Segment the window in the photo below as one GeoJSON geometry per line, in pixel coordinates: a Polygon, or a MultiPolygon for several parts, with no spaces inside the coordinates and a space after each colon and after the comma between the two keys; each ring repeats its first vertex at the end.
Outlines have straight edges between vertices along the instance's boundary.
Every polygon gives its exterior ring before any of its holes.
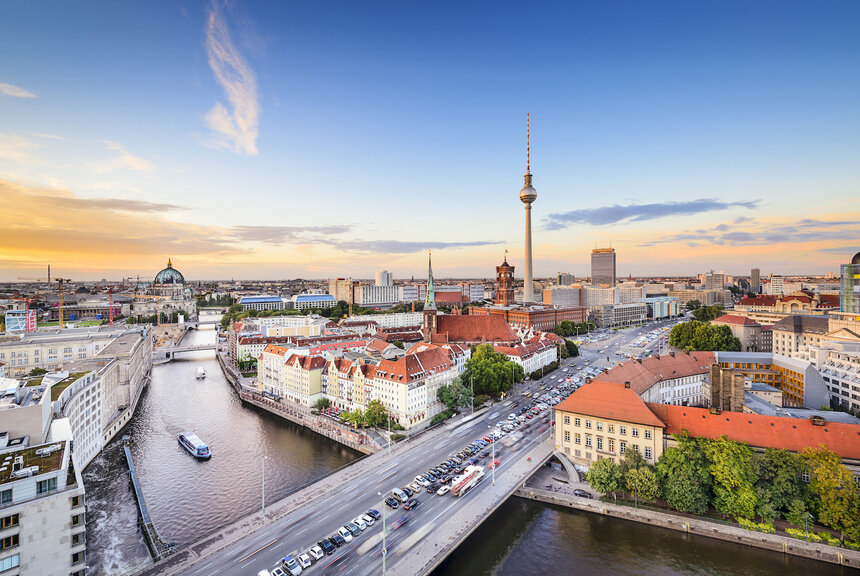
{"type": "Polygon", "coordinates": [[[5,529],[19,525],[19,514],[15,514],[1,518],[0,519],[0,529],[5,529]]]}
{"type": "Polygon", "coordinates": [[[1,539],[0,540],[0,551],[2,551],[15,547],[19,545],[19,534],[14,534],[1,539]]]}
{"type": "Polygon", "coordinates": [[[77,496],[73,496],[71,499],[71,503],[72,507],[77,507],[82,505],[83,501],[83,500],[82,496],[78,495],[77,496]]]}
{"type": "Polygon", "coordinates": [[[614,433],[614,428],[615,428],[614,424],[608,424],[608,432],[610,433],[614,433]]]}
{"type": "Polygon", "coordinates": [[[585,421],[585,428],[591,429],[591,421],[587,419],[585,421]]]}
{"type": "Polygon", "coordinates": [[[603,437],[597,437],[597,450],[603,450],[603,437]]]}
{"type": "Polygon", "coordinates": [[[80,545],[83,541],[84,532],[80,532],[80,533],[73,534],[72,539],[72,546],[80,545]]]}
{"type": "Polygon", "coordinates": [[[808,471],[804,469],[801,474],[801,478],[804,482],[809,483],[810,481],[810,475],[808,471]]]}
{"type": "Polygon", "coordinates": [[[576,433],[575,432],[574,439],[575,444],[580,444],[581,442],[581,437],[580,433],[576,433]]]}
{"type": "Polygon", "coordinates": [[[634,444],[633,443],[632,448],[635,452],[639,452],[639,448],[638,444],[634,444]]]}
{"type": "Polygon", "coordinates": [[[0,572],[19,566],[19,556],[18,554],[7,558],[0,559],[0,572]]]}
{"type": "Polygon", "coordinates": [[[57,478],[50,478],[45,480],[37,482],[37,495],[44,494],[57,489],[57,478]]]}
{"type": "Polygon", "coordinates": [[[76,552],[72,554],[72,565],[77,564],[84,561],[84,551],[79,551],[81,552],[76,552]]]}
{"type": "Polygon", "coordinates": [[[72,526],[77,526],[81,524],[83,520],[83,515],[79,514],[77,515],[72,516],[72,526]]]}
{"type": "Polygon", "coordinates": [[[644,458],[650,460],[652,457],[652,451],[650,447],[646,447],[644,451],[644,458]]]}
{"type": "Polygon", "coordinates": [[[564,440],[565,442],[569,442],[570,440],[570,435],[569,431],[564,431],[564,440]]]}
{"type": "Polygon", "coordinates": [[[614,439],[610,438],[609,440],[608,438],[608,449],[610,452],[614,452],[615,448],[615,443],[614,439]]]}
{"type": "Polygon", "coordinates": [[[644,429],[644,438],[647,439],[651,439],[651,430],[646,429],[645,431],[644,429]]]}
{"type": "Polygon", "coordinates": [[[0,491],[0,504],[8,504],[12,502],[12,489],[8,489],[6,490],[0,491]]]}
{"type": "Polygon", "coordinates": [[[626,426],[620,425],[619,428],[619,433],[622,435],[626,435],[626,426]]]}
{"type": "Polygon", "coordinates": [[[591,437],[590,435],[586,435],[585,441],[585,445],[586,447],[590,447],[592,446],[591,437]]]}
{"type": "Polygon", "coordinates": [[[638,437],[639,435],[639,433],[638,428],[632,428],[631,435],[634,437],[638,437]]]}
{"type": "Polygon", "coordinates": [[[574,421],[574,425],[578,427],[581,426],[581,419],[579,418],[575,418],[574,421]]]}
{"type": "Polygon", "coordinates": [[[597,423],[596,421],[596,428],[598,431],[602,431],[603,429],[603,423],[598,421],[597,423]]]}

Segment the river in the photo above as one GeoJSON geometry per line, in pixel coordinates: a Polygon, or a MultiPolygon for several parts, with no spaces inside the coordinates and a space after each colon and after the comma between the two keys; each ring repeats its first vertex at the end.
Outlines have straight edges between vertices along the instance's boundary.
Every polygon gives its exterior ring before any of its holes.
{"type": "MultiPolygon", "coordinates": [[[[90,464],[83,473],[87,502],[87,573],[91,576],[122,574],[149,561],[149,555],[138,527],[136,503],[127,479],[127,469],[121,445],[122,433],[132,437],[132,454],[151,516],[162,538],[180,545],[188,544],[261,507],[262,466],[265,455],[266,499],[271,502],[359,457],[359,453],[259,409],[243,406],[225,379],[212,351],[181,354],[181,360],[153,367],[151,384],[144,392],[132,421],[90,464]],[[186,430],[193,431],[212,448],[213,456],[210,461],[198,461],[179,446],[176,435],[186,430]],[[195,376],[198,365],[205,368],[206,378],[198,381],[195,376]]],[[[196,345],[215,341],[215,330],[205,327],[187,334],[183,343],[196,345]]]]}
{"type": "MultiPolygon", "coordinates": [[[[212,352],[184,353],[186,359],[153,368],[151,384],[143,394],[137,413],[123,432],[133,439],[132,452],[152,517],[162,537],[182,545],[198,539],[239,518],[260,509],[262,461],[266,455],[266,500],[275,500],[357,458],[360,454],[268,413],[241,404],[223,376],[212,352]],[[213,457],[209,462],[196,461],[179,446],[175,436],[184,430],[193,430],[212,447],[213,457]],[[206,368],[205,380],[194,379],[197,366],[206,368]]],[[[672,575],[781,576],[798,573],[810,576],[843,573],[839,567],[701,537],[689,536],[663,529],[514,498],[501,506],[432,576],[554,574],[601,575],[672,575]]],[[[90,576],[120,575],[150,560],[138,527],[136,505],[127,478],[119,434],[91,463],[83,473],[87,496],[87,571],[90,576]]],[[[186,335],[186,344],[213,343],[216,332],[205,328],[186,335]]]]}

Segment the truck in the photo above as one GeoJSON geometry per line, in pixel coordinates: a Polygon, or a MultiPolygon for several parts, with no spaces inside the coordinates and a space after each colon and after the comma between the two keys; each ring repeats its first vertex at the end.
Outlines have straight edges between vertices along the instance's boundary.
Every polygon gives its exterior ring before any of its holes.
{"type": "Polygon", "coordinates": [[[454,497],[458,497],[464,495],[480,482],[484,475],[484,467],[474,465],[466,467],[463,474],[452,481],[452,486],[451,493],[454,497]]]}

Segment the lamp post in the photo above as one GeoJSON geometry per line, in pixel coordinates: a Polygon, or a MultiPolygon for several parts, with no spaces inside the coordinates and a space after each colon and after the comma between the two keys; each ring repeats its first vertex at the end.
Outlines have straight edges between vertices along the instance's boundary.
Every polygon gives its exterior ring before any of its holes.
{"type": "Polygon", "coordinates": [[[806,513],[804,517],[805,527],[806,539],[807,543],[809,541],[808,532],[808,518],[812,517],[809,512],[806,512],[806,513]]]}
{"type": "Polygon", "coordinates": [[[383,537],[382,560],[383,566],[382,571],[383,576],[386,571],[386,556],[387,552],[386,545],[386,504],[383,497],[382,493],[378,492],[378,496],[383,498],[382,506],[383,530],[383,537]]]}
{"type": "Polygon", "coordinates": [[[391,420],[391,415],[389,414],[387,415],[388,427],[388,455],[390,458],[391,454],[391,426],[390,428],[391,420]]]}
{"type": "Polygon", "coordinates": [[[263,455],[262,464],[262,471],[261,492],[261,496],[262,502],[261,511],[262,523],[265,524],[265,462],[268,457],[263,455]]]}

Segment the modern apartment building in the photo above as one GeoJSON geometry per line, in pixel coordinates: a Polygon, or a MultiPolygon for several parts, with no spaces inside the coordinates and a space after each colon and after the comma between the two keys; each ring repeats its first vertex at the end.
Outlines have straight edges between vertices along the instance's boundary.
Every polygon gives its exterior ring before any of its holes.
{"type": "Polygon", "coordinates": [[[761,284],[760,269],[758,268],[751,269],[750,284],[750,291],[756,294],[759,294],[761,290],[761,284]]]}
{"type": "Polygon", "coordinates": [[[393,286],[393,276],[388,270],[383,270],[376,273],[376,277],[375,280],[376,286],[383,286],[388,287],[393,286]]]}
{"type": "Polygon", "coordinates": [[[361,285],[355,288],[355,303],[363,307],[368,308],[384,309],[392,307],[399,303],[399,299],[398,288],[392,285],[361,285]]]}

